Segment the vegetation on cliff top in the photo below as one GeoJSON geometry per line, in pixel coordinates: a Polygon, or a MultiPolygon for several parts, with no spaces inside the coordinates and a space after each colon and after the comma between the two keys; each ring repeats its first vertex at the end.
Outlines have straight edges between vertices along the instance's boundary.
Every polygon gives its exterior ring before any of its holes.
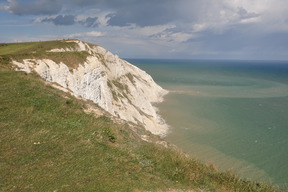
{"type": "Polygon", "coordinates": [[[72,69],[85,62],[88,55],[90,54],[86,51],[56,52],[48,52],[51,50],[56,48],[59,49],[76,49],[78,45],[77,46],[77,42],[61,40],[63,41],[42,41],[36,42],[14,43],[0,44],[0,55],[2,55],[2,60],[0,57],[0,61],[9,58],[20,62],[24,59],[50,59],[57,63],[61,62],[66,63],[68,67],[72,69]]]}
{"type": "Polygon", "coordinates": [[[8,62],[14,58],[7,57],[6,52],[2,52],[2,47],[0,47],[0,58],[7,58],[0,61],[0,176],[0,191],[168,191],[172,189],[200,191],[281,191],[272,186],[239,178],[230,173],[219,172],[212,166],[205,165],[193,159],[174,148],[156,144],[161,139],[150,134],[140,127],[126,123],[114,123],[112,118],[108,115],[96,117],[93,113],[88,114],[83,111],[89,106],[98,107],[88,101],[79,100],[68,94],[54,88],[44,82],[35,74],[26,75],[22,72],[11,71],[8,62]],[[148,135],[153,142],[146,142],[141,139],[141,135],[148,135]]]}

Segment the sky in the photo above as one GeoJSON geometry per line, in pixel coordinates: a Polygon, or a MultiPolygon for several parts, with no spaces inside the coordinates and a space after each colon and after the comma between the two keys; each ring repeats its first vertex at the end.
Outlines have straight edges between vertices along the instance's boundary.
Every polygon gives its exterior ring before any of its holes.
{"type": "Polygon", "coordinates": [[[147,58],[188,59],[235,59],[278,60],[288,60],[288,0],[0,0],[0,41],[5,43],[14,42],[39,41],[74,38],[102,46],[122,58],[147,58]]]}

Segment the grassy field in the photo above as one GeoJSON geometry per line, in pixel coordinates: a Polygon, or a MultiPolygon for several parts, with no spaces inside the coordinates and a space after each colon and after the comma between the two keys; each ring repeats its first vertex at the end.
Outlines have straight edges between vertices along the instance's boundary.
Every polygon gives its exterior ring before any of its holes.
{"type": "MultiPolygon", "coordinates": [[[[56,89],[45,83],[35,74],[27,74],[9,70],[10,51],[2,53],[0,48],[0,56],[7,59],[0,61],[0,191],[91,191],[124,191],[168,191],[172,190],[215,191],[237,191],[245,192],[256,191],[271,192],[280,190],[272,186],[239,178],[230,173],[219,172],[212,166],[205,165],[193,159],[172,147],[167,148],[162,145],[141,140],[141,135],[145,134],[155,141],[161,141],[158,137],[151,135],[140,127],[126,123],[115,123],[109,115],[104,115],[97,117],[93,114],[88,114],[83,111],[93,103],[76,99],[69,94],[56,89]]],[[[19,51],[23,54],[22,44],[14,49],[19,51]]]]}

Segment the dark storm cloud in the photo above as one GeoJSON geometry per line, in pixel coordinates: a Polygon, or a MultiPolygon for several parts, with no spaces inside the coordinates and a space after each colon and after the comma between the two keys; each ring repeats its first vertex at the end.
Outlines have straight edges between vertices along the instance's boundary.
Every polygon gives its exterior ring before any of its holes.
{"type": "Polygon", "coordinates": [[[41,22],[45,23],[46,22],[50,23],[50,22],[56,25],[71,25],[75,24],[75,16],[73,15],[58,15],[57,17],[53,18],[46,18],[41,21],[41,22]]]}
{"type": "Polygon", "coordinates": [[[3,8],[7,11],[16,15],[50,15],[61,12],[62,6],[57,0],[46,0],[27,2],[28,1],[24,2],[25,1],[20,2],[16,0],[8,0],[8,2],[9,4],[3,8]]]}

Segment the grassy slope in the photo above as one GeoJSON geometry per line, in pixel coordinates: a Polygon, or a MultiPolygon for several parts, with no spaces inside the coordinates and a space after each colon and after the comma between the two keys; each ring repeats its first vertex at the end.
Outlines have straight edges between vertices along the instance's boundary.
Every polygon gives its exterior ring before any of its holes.
{"type": "Polygon", "coordinates": [[[37,42],[30,42],[18,43],[0,44],[0,55],[25,54],[29,54],[35,52],[41,52],[53,49],[54,48],[65,48],[74,47],[76,44],[74,42],[56,41],[41,41],[37,42]]]}
{"type": "Polygon", "coordinates": [[[217,172],[213,167],[206,166],[186,156],[175,149],[165,148],[160,145],[144,142],[138,136],[140,132],[149,134],[139,128],[132,128],[127,124],[114,124],[109,117],[104,116],[96,118],[91,114],[84,113],[82,109],[91,103],[80,100],[53,88],[41,81],[37,75],[33,74],[26,75],[21,72],[9,71],[10,65],[4,59],[0,63],[0,185],[0,191],[127,191],[137,191],[157,190],[166,191],[170,189],[191,189],[211,191],[278,191],[274,188],[264,184],[242,180],[228,173],[217,172]]]}
{"type": "Polygon", "coordinates": [[[9,60],[9,58],[17,61],[21,61],[24,59],[38,58],[39,59],[45,59],[49,58],[57,63],[61,62],[69,64],[68,67],[72,68],[76,68],[79,64],[84,62],[89,54],[89,53],[85,51],[77,52],[46,52],[55,48],[76,48],[76,42],[56,41],[40,41],[38,42],[15,43],[5,44],[0,44],[0,57],[0,62],[9,60]]]}

